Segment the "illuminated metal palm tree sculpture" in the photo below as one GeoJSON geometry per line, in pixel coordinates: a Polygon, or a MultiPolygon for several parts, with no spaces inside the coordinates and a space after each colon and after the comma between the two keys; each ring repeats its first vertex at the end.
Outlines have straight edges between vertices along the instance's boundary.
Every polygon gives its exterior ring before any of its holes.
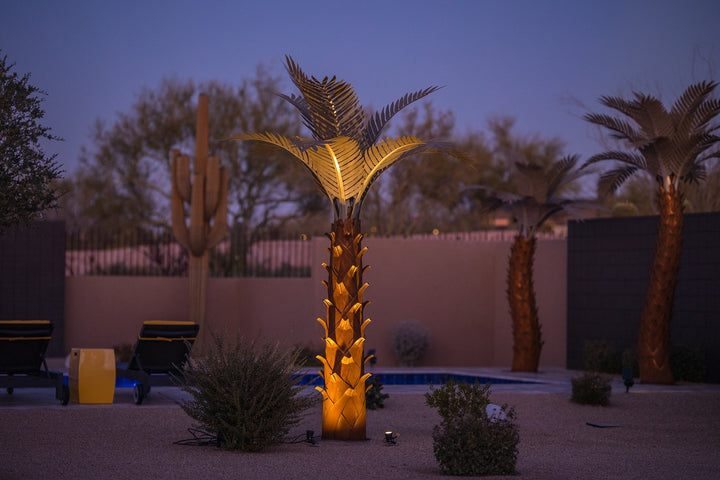
{"type": "Polygon", "coordinates": [[[720,157],[720,136],[716,134],[720,126],[715,120],[720,113],[720,100],[710,97],[717,84],[713,82],[700,82],[687,88],[668,111],[656,97],[636,93],[632,100],[615,97],[601,97],[602,104],[621,113],[621,117],[599,114],[586,114],[586,120],[610,130],[613,138],[625,141],[630,150],[604,152],[590,157],[588,164],[603,161],[617,161],[622,164],[601,176],[600,190],[615,191],[630,177],[639,172],[646,172],[657,181],[656,201],[659,212],[657,240],[638,335],[638,360],[641,381],[645,383],[670,384],[674,381],[670,363],[670,324],[681,255],[684,205],[680,184],[698,182],[706,177],[706,161],[720,157]]]}
{"type": "Polygon", "coordinates": [[[376,113],[366,122],[363,110],[351,85],[334,77],[321,80],[306,75],[291,57],[286,57],[288,74],[302,95],[280,95],[298,109],[313,138],[289,138],[272,133],[248,133],[237,135],[232,139],[262,141],[286,150],[304,164],[333,205],[334,219],[330,233],[329,264],[323,264],[329,274],[327,286],[327,319],[318,319],[325,331],[325,356],[319,358],[324,365],[323,371],[324,387],[317,389],[323,394],[322,437],[329,439],[358,440],[366,438],[365,382],[371,374],[365,373],[364,330],[370,320],[363,318],[363,295],[368,285],[361,280],[365,269],[361,260],[367,249],[361,247],[362,234],[359,217],[362,204],[369,189],[382,172],[395,163],[411,155],[429,151],[450,150],[449,144],[424,142],[411,135],[378,141],[380,134],[391,118],[401,109],[439,89],[432,87],[406,95],[376,113]]]}
{"type": "Polygon", "coordinates": [[[579,178],[593,172],[576,168],[578,156],[567,156],[547,166],[531,163],[516,162],[515,166],[517,170],[517,192],[501,192],[482,187],[489,194],[484,203],[487,209],[492,210],[503,207],[510,211],[517,225],[518,231],[512,244],[507,273],[507,294],[512,324],[513,348],[512,371],[537,372],[543,343],[533,282],[533,269],[536,244],[536,232],[553,215],[564,212],[574,215],[580,214],[585,209],[597,207],[593,204],[561,195],[563,190],[579,178]]]}

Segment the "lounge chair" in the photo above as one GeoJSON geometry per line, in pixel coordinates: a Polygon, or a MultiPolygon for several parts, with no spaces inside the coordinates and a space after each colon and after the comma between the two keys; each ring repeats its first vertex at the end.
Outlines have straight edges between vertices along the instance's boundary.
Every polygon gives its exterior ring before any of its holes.
{"type": "Polygon", "coordinates": [[[64,376],[62,372],[50,371],[47,366],[45,355],[54,327],[50,321],[44,320],[0,320],[0,387],[5,387],[8,394],[13,394],[15,388],[34,387],[54,387],[56,391],[56,398],[61,401],[62,405],[67,405],[70,398],[69,387],[64,384],[64,376]]]}
{"type": "Polygon", "coordinates": [[[173,377],[181,377],[193,343],[196,338],[199,328],[198,324],[190,322],[154,321],[147,321],[143,323],[130,361],[126,366],[118,365],[116,372],[116,377],[134,380],[133,397],[135,404],[140,405],[150,392],[152,386],[166,386],[173,385],[173,377]]]}

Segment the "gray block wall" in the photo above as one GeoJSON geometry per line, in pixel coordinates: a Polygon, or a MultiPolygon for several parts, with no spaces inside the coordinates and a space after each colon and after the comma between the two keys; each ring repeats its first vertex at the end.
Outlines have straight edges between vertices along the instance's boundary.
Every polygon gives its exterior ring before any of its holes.
{"type": "Polygon", "coordinates": [[[11,231],[0,237],[0,320],[28,320],[39,319],[52,321],[54,325],[54,332],[47,351],[47,356],[62,356],[64,348],[65,267],[65,226],[63,221],[47,221],[34,224],[26,228],[21,228],[11,231]]]}
{"type": "MultiPolygon", "coordinates": [[[[655,247],[658,216],[646,217],[606,218],[569,222],[568,229],[567,367],[573,369],[583,369],[582,351],[586,341],[605,341],[620,351],[636,346],[639,321],[644,302],[649,272],[655,247]]],[[[698,349],[705,356],[709,381],[720,382],[720,212],[685,215],[681,264],[675,295],[671,339],[673,343],[698,349]]]]}

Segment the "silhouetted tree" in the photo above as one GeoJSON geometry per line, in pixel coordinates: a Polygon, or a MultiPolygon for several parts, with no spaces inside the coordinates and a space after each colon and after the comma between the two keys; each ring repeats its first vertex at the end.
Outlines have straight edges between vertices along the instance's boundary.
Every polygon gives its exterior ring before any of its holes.
{"type": "Polygon", "coordinates": [[[13,71],[14,65],[7,62],[7,56],[0,54],[0,234],[11,227],[30,223],[45,211],[57,205],[57,194],[52,182],[59,178],[61,173],[60,168],[55,162],[56,155],[46,155],[41,145],[41,140],[61,140],[50,133],[51,129],[42,125],[40,121],[45,114],[41,107],[43,91],[29,83],[30,74],[20,75],[13,71]]]}
{"type": "Polygon", "coordinates": [[[286,161],[288,154],[256,144],[243,144],[224,140],[233,132],[240,130],[272,130],[293,136],[299,133],[290,107],[273,93],[280,81],[259,67],[254,77],[246,78],[237,87],[213,81],[197,84],[190,80],[164,79],[156,89],[144,88],[128,112],[120,113],[109,128],[101,119],[96,121],[91,139],[91,146],[82,150],[79,169],[74,176],[72,185],[64,185],[73,195],[65,206],[83,226],[110,230],[128,227],[169,227],[170,165],[170,150],[192,151],[194,147],[196,98],[199,93],[206,93],[210,99],[210,154],[219,157],[221,165],[228,168],[230,225],[242,224],[246,230],[278,225],[297,216],[315,212],[322,204],[311,180],[299,174],[303,168],[286,161]]]}

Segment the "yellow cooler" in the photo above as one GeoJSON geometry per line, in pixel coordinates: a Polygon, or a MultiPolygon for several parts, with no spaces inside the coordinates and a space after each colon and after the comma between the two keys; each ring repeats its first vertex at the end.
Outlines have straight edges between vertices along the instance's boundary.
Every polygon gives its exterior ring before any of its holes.
{"type": "Polygon", "coordinates": [[[69,368],[69,377],[70,399],[73,403],[88,404],[100,404],[113,403],[116,377],[115,355],[113,349],[72,349],[69,368]]]}

